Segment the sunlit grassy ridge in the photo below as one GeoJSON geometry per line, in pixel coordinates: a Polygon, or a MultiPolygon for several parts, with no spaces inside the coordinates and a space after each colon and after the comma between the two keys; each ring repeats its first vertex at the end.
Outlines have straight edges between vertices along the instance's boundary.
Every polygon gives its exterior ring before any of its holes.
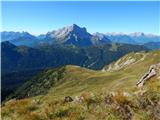
{"type": "Polygon", "coordinates": [[[149,81],[145,85],[143,89],[140,89],[135,86],[137,82],[148,70],[151,65],[155,64],[160,63],[160,52],[158,49],[157,51],[136,53],[131,53],[123,57],[117,61],[105,67],[100,71],[95,71],[83,68],[76,66],[68,65],[55,70],[56,69],[50,69],[41,73],[30,81],[25,84],[15,93],[16,98],[19,95],[26,98],[19,100],[11,100],[5,103],[5,106],[2,107],[2,118],[5,120],[12,120],[16,119],[23,120],[64,120],[119,120],[127,120],[131,119],[136,120],[156,120],[160,118],[158,111],[160,108],[160,76],[158,75],[154,77],[149,81]],[[71,96],[74,100],[73,102],[65,103],[64,100],[64,96],[71,96]],[[74,97],[79,96],[83,97],[83,101],[76,101],[74,97]]]}

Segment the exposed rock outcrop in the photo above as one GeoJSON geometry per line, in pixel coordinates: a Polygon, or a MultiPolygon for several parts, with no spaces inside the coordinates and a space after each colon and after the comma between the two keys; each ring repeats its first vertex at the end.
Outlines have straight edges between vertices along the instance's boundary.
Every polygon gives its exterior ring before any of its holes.
{"type": "Polygon", "coordinates": [[[112,71],[119,70],[123,68],[136,62],[136,59],[131,57],[130,57],[126,60],[122,60],[125,58],[120,59],[115,63],[108,66],[106,66],[108,67],[101,70],[103,71],[112,71]]]}
{"type": "Polygon", "coordinates": [[[117,61],[112,63],[112,64],[105,66],[102,70],[103,72],[110,71],[110,72],[115,71],[122,69],[124,69],[129,66],[136,64],[136,63],[144,61],[147,55],[147,53],[139,52],[141,53],[131,53],[123,57],[117,61]]]}
{"type": "Polygon", "coordinates": [[[146,82],[147,81],[153,77],[159,75],[160,71],[160,63],[158,63],[158,64],[150,66],[149,71],[146,73],[145,74],[138,82],[136,85],[139,87],[143,87],[146,82]]]}

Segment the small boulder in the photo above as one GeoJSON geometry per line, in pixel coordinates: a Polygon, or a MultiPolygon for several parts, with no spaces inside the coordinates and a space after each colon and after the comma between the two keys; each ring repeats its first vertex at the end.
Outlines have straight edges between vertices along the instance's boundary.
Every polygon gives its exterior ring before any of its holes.
{"type": "Polygon", "coordinates": [[[65,96],[64,100],[65,104],[67,102],[72,102],[73,101],[72,97],[69,96],[65,96]]]}

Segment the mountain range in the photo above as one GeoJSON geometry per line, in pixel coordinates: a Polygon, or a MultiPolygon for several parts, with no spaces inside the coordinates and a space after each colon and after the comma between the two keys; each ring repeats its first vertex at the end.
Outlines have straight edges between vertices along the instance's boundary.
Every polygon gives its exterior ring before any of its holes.
{"type": "MultiPolygon", "coordinates": [[[[2,51],[2,72],[7,73],[15,71],[22,71],[48,68],[49,67],[56,67],[69,64],[78,65],[89,68],[95,69],[99,69],[103,67],[103,65],[108,64],[113,61],[116,60],[123,55],[132,51],[137,51],[153,49],[157,49],[159,48],[158,44],[155,48],[152,41],[152,45],[146,43],[145,45],[129,44],[124,43],[116,42],[103,34],[91,34],[87,32],[86,28],[82,28],[74,24],[73,25],[65,27],[55,31],[49,32],[46,34],[41,35],[37,37],[30,34],[26,32],[2,32],[1,34],[3,43],[1,41],[2,51]]],[[[136,34],[136,36],[142,36],[141,34],[139,35],[136,34]]]]}
{"type": "MultiPolygon", "coordinates": [[[[160,36],[151,34],[146,34],[141,32],[137,32],[129,34],[119,33],[95,33],[91,34],[88,32],[87,31],[85,27],[82,27],[82,28],[75,24],[69,26],[67,26],[57,30],[54,30],[45,34],[40,34],[42,35],[36,36],[32,35],[27,32],[6,32],[8,31],[1,32],[1,41],[9,41],[14,44],[17,45],[23,45],[31,47],[35,47],[40,45],[49,44],[66,44],[78,46],[85,46],[102,44],[109,43],[109,42],[122,43],[138,45],[141,45],[146,44],[151,42],[153,43],[160,42],[160,36]]],[[[157,49],[157,47],[155,48],[149,46],[149,43],[146,47],[150,48],[157,49]]]]}
{"type": "Polygon", "coordinates": [[[145,44],[149,42],[160,42],[160,36],[151,34],[147,34],[140,32],[137,32],[129,34],[119,33],[107,33],[103,35],[107,37],[110,39],[114,42],[123,43],[133,44],[137,44],[141,45],[145,44]]]}
{"type": "Polygon", "coordinates": [[[48,32],[47,34],[40,35],[36,37],[26,32],[18,33],[20,32],[1,32],[2,40],[3,41],[9,41],[14,44],[17,45],[24,45],[28,46],[33,47],[40,45],[47,44],[68,44],[78,46],[87,46],[95,44],[100,44],[101,42],[108,43],[109,41],[109,39],[104,37],[102,38],[101,38],[98,36],[94,36],[87,32],[86,28],[84,27],[82,28],[76,25],[77,24],[72,24],[74,25],[64,27],[55,31],[48,32]]]}

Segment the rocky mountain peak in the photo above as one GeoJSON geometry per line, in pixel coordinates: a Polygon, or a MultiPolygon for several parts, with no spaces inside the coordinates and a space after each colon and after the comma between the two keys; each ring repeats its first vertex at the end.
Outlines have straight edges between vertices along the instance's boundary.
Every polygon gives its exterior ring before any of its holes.
{"type": "Polygon", "coordinates": [[[74,34],[78,36],[84,37],[88,37],[91,36],[87,31],[85,27],[82,28],[75,24],[72,24],[74,25],[64,27],[56,31],[55,30],[54,36],[57,38],[62,38],[68,36],[70,34],[74,34]]]}
{"type": "Polygon", "coordinates": [[[68,27],[72,29],[70,30],[74,30],[72,31],[77,30],[82,30],[82,29],[86,31],[87,31],[85,27],[82,28],[75,24],[73,24],[70,26],[68,27]]]}

